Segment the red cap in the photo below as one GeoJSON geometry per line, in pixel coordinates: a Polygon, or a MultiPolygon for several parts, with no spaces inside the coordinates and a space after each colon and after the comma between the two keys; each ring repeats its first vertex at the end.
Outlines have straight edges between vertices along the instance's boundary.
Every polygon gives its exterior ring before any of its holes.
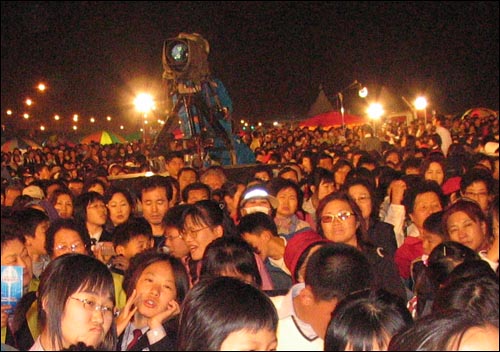
{"type": "Polygon", "coordinates": [[[294,284],[296,283],[295,276],[296,269],[298,271],[297,265],[299,260],[301,256],[305,251],[311,247],[316,244],[330,242],[323,238],[316,232],[312,230],[306,230],[295,235],[287,242],[285,249],[284,258],[285,264],[290,271],[292,276],[292,280],[294,284]]]}
{"type": "Polygon", "coordinates": [[[442,188],[443,194],[447,196],[459,190],[460,190],[461,177],[460,176],[456,176],[450,178],[443,183],[442,188]]]}

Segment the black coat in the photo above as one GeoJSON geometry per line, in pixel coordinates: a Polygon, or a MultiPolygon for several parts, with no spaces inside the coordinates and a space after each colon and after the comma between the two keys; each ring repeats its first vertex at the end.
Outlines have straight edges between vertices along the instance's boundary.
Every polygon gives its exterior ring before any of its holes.
{"type": "Polygon", "coordinates": [[[368,234],[369,238],[376,247],[381,247],[384,249],[384,253],[388,255],[390,258],[394,258],[394,255],[398,247],[397,246],[396,238],[393,225],[382,221],[374,220],[376,221],[371,221],[371,225],[368,230],[368,234]]]}

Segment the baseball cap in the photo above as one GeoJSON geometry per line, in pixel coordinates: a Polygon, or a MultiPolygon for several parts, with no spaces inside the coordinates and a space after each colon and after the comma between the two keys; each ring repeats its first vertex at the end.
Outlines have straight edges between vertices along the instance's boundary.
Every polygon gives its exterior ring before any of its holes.
{"type": "Polygon", "coordinates": [[[276,209],[278,206],[278,201],[274,196],[270,195],[268,191],[262,186],[258,185],[253,187],[249,187],[244,193],[241,198],[240,205],[240,209],[248,200],[256,198],[263,198],[267,199],[273,208],[276,209]]]}
{"type": "Polygon", "coordinates": [[[329,241],[321,237],[318,233],[310,229],[299,232],[292,237],[287,243],[285,249],[284,256],[284,260],[285,264],[291,272],[292,278],[293,283],[296,283],[296,272],[299,261],[303,253],[314,245],[324,243],[328,243],[329,241]]]}
{"type": "Polygon", "coordinates": [[[456,176],[450,178],[443,183],[442,188],[443,194],[447,196],[459,190],[460,190],[461,177],[460,176],[456,176]]]}
{"type": "Polygon", "coordinates": [[[27,195],[35,199],[44,199],[45,197],[45,195],[43,191],[39,186],[34,185],[30,185],[26,187],[25,187],[22,192],[22,195],[27,195]]]}

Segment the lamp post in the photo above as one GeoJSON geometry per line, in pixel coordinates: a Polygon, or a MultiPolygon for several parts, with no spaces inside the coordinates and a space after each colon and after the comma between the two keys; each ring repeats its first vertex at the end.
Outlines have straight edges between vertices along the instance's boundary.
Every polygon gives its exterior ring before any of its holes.
{"type": "MultiPolygon", "coordinates": [[[[416,120],[418,119],[418,117],[415,106],[408,101],[403,95],[401,98],[410,109],[412,113],[413,119],[416,120]]],[[[406,115],[406,118],[407,126],[411,125],[409,120],[408,115],[406,115]]]]}
{"type": "Polygon", "coordinates": [[[345,130],[346,132],[345,123],[345,111],[343,103],[344,97],[343,98],[343,93],[351,89],[357,88],[358,90],[358,94],[361,98],[365,98],[368,94],[368,92],[367,88],[362,85],[361,83],[356,80],[350,84],[346,87],[337,93],[337,95],[340,105],[340,109],[342,121],[342,127],[344,138],[345,136],[345,130]]]}
{"type": "Polygon", "coordinates": [[[141,93],[135,98],[134,103],[135,106],[137,111],[142,114],[141,115],[142,124],[143,132],[143,140],[145,143],[146,139],[146,135],[145,120],[149,112],[154,109],[154,104],[155,106],[153,99],[151,95],[143,93],[141,93]]]}
{"type": "Polygon", "coordinates": [[[416,110],[424,110],[424,125],[427,126],[427,107],[428,103],[426,98],[422,96],[420,96],[416,98],[414,106],[415,105],[416,110]]]}

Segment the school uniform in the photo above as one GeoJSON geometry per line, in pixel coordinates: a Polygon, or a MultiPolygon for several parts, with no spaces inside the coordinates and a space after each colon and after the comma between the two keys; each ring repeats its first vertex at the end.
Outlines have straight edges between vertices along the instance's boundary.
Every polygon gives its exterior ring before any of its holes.
{"type": "Polygon", "coordinates": [[[117,350],[122,351],[141,351],[145,350],[156,351],[175,351],[177,346],[178,316],[164,322],[159,328],[151,329],[147,326],[140,329],[142,334],[138,339],[136,343],[131,346],[130,345],[134,337],[134,332],[135,328],[133,323],[129,323],[123,333],[118,337],[117,350]]]}

